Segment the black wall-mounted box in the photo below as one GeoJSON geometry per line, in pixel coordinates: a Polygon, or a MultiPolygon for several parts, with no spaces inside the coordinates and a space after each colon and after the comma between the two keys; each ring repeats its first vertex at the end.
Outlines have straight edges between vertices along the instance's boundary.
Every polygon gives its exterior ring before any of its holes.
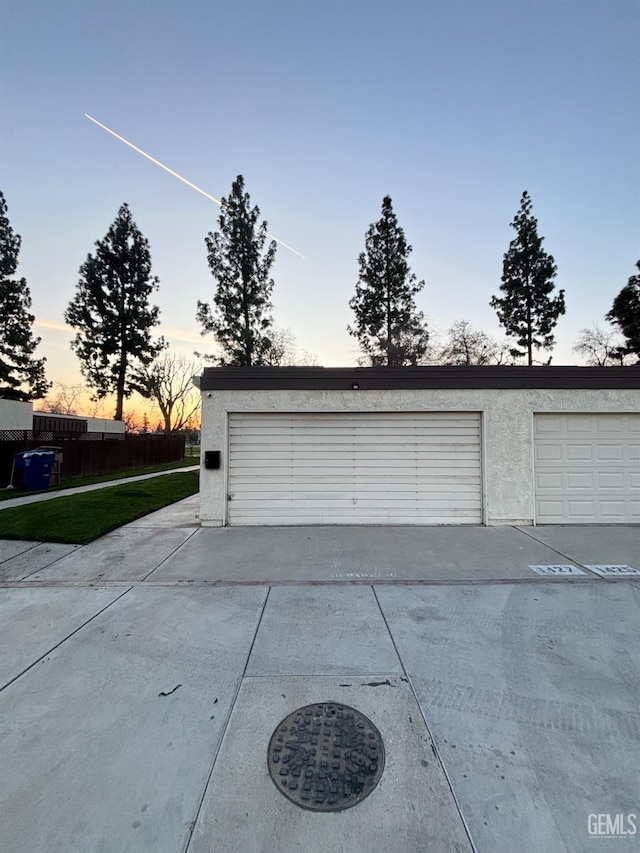
{"type": "Polygon", "coordinates": [[[205,451],[205,469],[214,470],[220,469],[221,465],[221,451],[205,451]]]}

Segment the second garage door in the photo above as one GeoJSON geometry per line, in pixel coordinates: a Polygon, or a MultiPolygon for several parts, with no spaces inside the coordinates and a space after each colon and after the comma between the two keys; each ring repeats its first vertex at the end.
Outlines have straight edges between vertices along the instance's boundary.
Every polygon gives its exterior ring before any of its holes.
{"type": "Polygon", "coordinates": [[[538,523],[640,523],[640,414],[540,414],[535,416],[535,466],[536,512],[538,523]]]}
{"type": "Polygon", "coordinates": [[[395,413],[283,413],[229,414],[228,524],[476,524],[482,522],[482,496],[480,417],[477,412],[395,413]]]}

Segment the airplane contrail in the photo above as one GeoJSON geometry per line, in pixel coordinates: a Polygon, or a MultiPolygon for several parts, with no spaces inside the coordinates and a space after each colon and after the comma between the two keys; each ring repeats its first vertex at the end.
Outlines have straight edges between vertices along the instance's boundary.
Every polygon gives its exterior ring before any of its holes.
{"type": "MultiPolygon", "coordinates": [[[[187,343],[202,344],[203,342],[202,335],[198,334],[192,334],[177,329],[167,328],[161,325],[158,331],[164,336],[173,340],[187,343]]],[[[36,319],[33,324],[36,328],[57,331],[61,331],[70,334],[74,333],[74,328],[67,324],[54,321],[36,319]]]]}
{"type": "MultiPolygon", "coordinates": [[[[134,150],[188,186],[212,201],[221,206],[221,201],[202,189],[135,145],[90,115],[85,113],[85,117],[134,150]]],[[[303,255],[284,242],[267,232],[267,236],[299,257],[304,259],[303,255]]]]}

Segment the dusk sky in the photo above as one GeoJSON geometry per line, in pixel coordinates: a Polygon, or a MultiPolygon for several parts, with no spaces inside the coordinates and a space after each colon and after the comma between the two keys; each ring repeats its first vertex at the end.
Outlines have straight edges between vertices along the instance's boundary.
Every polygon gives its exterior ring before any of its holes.
{"type": "Polygon", "coordinates": [[[427,284],[417,300],[432,328],[444,330],[462,317],[494,336],[501,334],[490,300],[499,288],[503,255],[515,232],[509,227],[524,189],[530,193],[544,244],[558,264],[557,286],[566,289],[567,314],[558,323],[553,364],[576,363],[570,348],[580,328],[600,323],[640,258],[640,73],[640,3],[636,0],[495,0],[398,2],[367,0],[300,0],[257,2],[134,0],[4,0],[0,3],[1,59],[0,187],[7,200],[11,225],[22,237],[19,273],[28,279],[49,379],[73,383],[81,379],[62,314],[75,292],[79,267],[108,229],[124,201],[150,244],[164,334],[179,353],[214,352],[195,321],[197,299],[211,301],[215,285],[206,263],[205,234],[217,228],[218,207],[87,120],[88,113],[215,197],[227,196],[238,173],[273,234],[305,256],[303,260],[280,246],[273,270],[275,323],[294,332],[299,347],[327,366],[356,364],[357,344],[346,332],[365,232],[380,215],[382,197],[388,193],[412,249],[411,270],[427,284]]]}

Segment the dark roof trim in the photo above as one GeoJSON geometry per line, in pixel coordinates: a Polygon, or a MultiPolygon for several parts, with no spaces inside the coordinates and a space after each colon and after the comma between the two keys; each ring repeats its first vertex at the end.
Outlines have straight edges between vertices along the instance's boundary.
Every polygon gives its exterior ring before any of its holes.
{"type": "Polygon", "coordinates": [[[235,390],[352,390],[355,382],[359,391],[376,390],[428,389],[640,389],[640,366],[624,367],[587,367],[565,366],[532,367],[518,366],[457,366],[333,368],[311,367],[229,367],[205,368],[200,379],[200,391],[235,390]]]}
{"type": "Polygon", "coordinates": [[[86,419],[82,419],[75,416],[68,417],[61,415],[47,413],[33,412],[33,431],[53,431],[73,433],[86,433],[88,430],[88,423],[86,419]]]}

